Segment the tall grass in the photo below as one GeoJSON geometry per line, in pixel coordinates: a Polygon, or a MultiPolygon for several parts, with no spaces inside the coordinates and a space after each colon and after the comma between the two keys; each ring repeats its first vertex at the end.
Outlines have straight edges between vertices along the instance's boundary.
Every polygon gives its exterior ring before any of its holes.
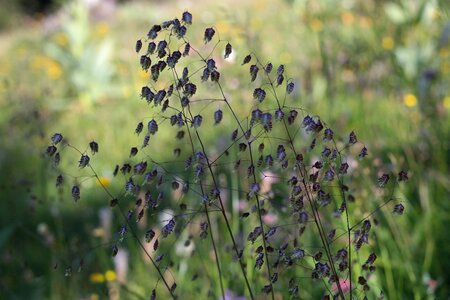
{"type": "Polygon", "coordinates": [[[364,170],[369,149],[358,138],[359,127],[345,134],[338,133],[316,113],[306,111],[295,97],[296,86],[284,65],[275,65],[262,59],[254,52],[245,55],[237,54],[230,41],[220,40],[220,32],[211,27],[205,29],[202,39],[188,34],[193,15],[185,11],[180,19],[173,19],[152,26],[145,37],[135,42],[142,69],[148,72],[148,81],[141,91],[144,118],[137,119],[134,133],[140,138],[121,162],[115,162],[114,180],[122,181],[123,188],[117,192],[111,192],[95,169],[95,158],[105,150],[93,140],[84,149],[72,144],[60,133],[55,133],[46,151],[58,172],[56,187],[64,192],[70,191],[76,205],[83,205],[83,185],[92,180],[97,181],[103,188],[112,210],[116,211],[121,226],[110,242],[111,254],[114,258],[131,243],[136,243],[150,263],[149,268],[157,277],[145,293],[152,299],[201,294],[205,288],[208,296],[226,299],[229,293],[254,299],[264,293],[274,300],[277,295],[303,298],[332,297],[347,299],[381,296],[384,292],[370,287],[371,277],[376,274],[377,246],[373,231],[380,211],[403,215],[404,203],[395,193],[398,184],[409,179],[406,172],[379,165],[378,177],[367,177],[364,170]],[[247,72],[245,88],[235,93],[227,92],[235,72],[247,72]],[[61,159],[74,160],[74,155],[80,157],[77,166],[81,173],[57,168],[61,159]],[[373,205],[366,205],[362,198],[368,189],[377,196],[370,198],[373,205]],[[186,279],[182,280],[176,275],[202,282],[196,287],[186,279]],[[161,135],[174,137],[170,143],[162,143],[161,135]],[[225,66],[229,60],[241,62],[225,66]]]}

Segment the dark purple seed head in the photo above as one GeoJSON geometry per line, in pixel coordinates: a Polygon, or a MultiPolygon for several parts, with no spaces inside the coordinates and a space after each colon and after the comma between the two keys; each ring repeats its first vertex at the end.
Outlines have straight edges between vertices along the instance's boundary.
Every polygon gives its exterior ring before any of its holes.
{"type": "Polygon", "coordinates": [[[206,28],[205,31],[204,36],[204,40],[205,44],[209,42],[209,40],[210,42],[215,33],[215,30],[212,28],[206,28]]]}

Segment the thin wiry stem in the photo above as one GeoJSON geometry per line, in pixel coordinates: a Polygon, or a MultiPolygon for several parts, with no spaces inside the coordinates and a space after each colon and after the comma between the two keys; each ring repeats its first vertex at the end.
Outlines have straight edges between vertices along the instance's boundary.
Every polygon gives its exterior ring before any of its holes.
{"type": "MultiPolygon", "coordinates": [[[[242,260],[242,256],[239,252],[235,238],[231,228],[230,222],[226,214],[226,210],[219,192],[218,198],[221,212],[223,217],[230,237],[232,241],[233,247],[237,256],[239,263],[245,282],[248,291],[251,299],[254,299],[253,293],[248,279],[246,273],[244,264],[242,260]]],[[[208,156],[203,142],[198,131],[199,130],[194,130],[206,160],[208,169],[212,180],[215,187],[218,188],[219,186],[213,171],[211,162],[208,156]]],[[[191,47],[199,56],[205,63],[206,61],[201,55],[198,51],[191,47]]],[[[194,119],[190,110],[190,104],[188,104],[188,111],[190,115],[191,119],[194,119]]],[[[179,78],[175,71],[174,69],[175,77],[179,78]]]]}
{"type": "MultiPolygon", "coordinates": [[[[223,277],[220,265],[220,261],[217,249],[215,242],[211,221],[208,210],[208,206],[207,203],[204,203],[204,208],[209,228],[211,241],[215,258],[216,266],[219,277],[219,281],[222,295],[222,298],[225,300],[225,292],[223,284],[223,277]]],[[[187,122],[184,122],[187,130],[190,142],[193,157],[195,154],[194,143],[192,139],[191,132],[187,122]]],[[[202,182],[200,179],[200,187],[202,195],[206,194],[205,193],[202,182]]],[[[180,79],[175,69],[173,69],[173,75],[176,80],[180,79]]],[[[181,113],[185,116],[184,108],[181,113]]],[[[180,92],[178,90],[178,94],[181,100],[180,92]]],[[[193,117],[189,110],[190,115],[192,120],[193,117]]]]}
{"type": "MultiPolygon", "coordinates": [[[[269,259],[266,242],[264,226],[262,219],[260,203],[258,194],[256,192],[255,196],[256,196],[257,209],[259,221],[261,229],[261,233],[263,241],[263,246],[264,254],[266,258],[266,266],[268,274],[269,283],[271,288],[271,298],[273,299],[275,298],[272,284],[271,279],[271,269],[269,259]]],[[[224,99],[226,104],[232,113],[243,135],[245,135],[245,131],[238,119],[234,111],[229,102],[226,98],[222,88],[219,81],[217,84],[224,99]]],[[[252,146],[251,140],[248,140],[247,143],[249,150],[250,155],[251,165],[255,165],[254,164],[251,145],[252,146]]],[[[253,182],[256,183],[256,176],[253,171],[253,182]]]]}
{"type": "MultiPolygon", "coordinates": [[[[129,228],[132,235],[134,239],[138,242],[139,246],[144,252],[147,257],[151,262],[153,266],[157,271],[160,277],[167,289],[170,294],[172,299],[177,299],[165,278],[161,270],[154,260],[148,252],[138,236],[137,233],[131,225],[124,211],[120,205],[120,203],[117,203],[117,206],[121,215],[129,228]]],[[[88,165],[97,181],[99,183],[111,200],[116,199],[106,187],[100,179],[97,173],[90,163],[88,165]]],[[[81,154],[84,154],[73,146],[69,144],[68,146],[74,149],[81,154]]]]}
{"type": "MultiPolygon", "coordinates": [[[[334,276],[335,276],[336,282],[338,289],[339,294],[342,299],[346,299],[339,281],[339,277],[335,268],[334,263],[330,249],[326,237],[321,221],[320,215],[317,210],[314,203],[312,195],[310,194],[310,190],[306,183],[305,179],[307,173],[304,164],[298,164],[299,168],[298,167],[299,174],[302,179],[301,181],[303,185],[305,192],[313,214],[315,223],[319,233],[320,238],[322,242],[324,248],[334,276]]],[[[285,119],[283,118],[283,123],[285,131],[288,136],[288,141],[293,152],[295,156],[297,156],[297,152],[294,145],[293,140],[289,132],[285,119]]],[[[272,88],[278,107],[278,109],[282,109],[272,80],[268,74],[267,75],[271,89],[272,88]]],[[[264,70],[264,66],[258,61],[258,62],[264,70]]]]}

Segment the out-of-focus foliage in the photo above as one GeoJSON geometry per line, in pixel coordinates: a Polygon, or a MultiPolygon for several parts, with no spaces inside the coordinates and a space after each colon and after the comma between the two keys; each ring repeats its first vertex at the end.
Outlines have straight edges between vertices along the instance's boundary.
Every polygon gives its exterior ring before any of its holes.
{"type": "MultiPolygon", "coordinates": [[[[111,217],[101,189],[92,179],[81,182],[87,195],[75,206],[68,191],[55,192],[54,182],[47,182],[48,167],[40,158],[51,133],[58,131],[70,133],[72,143],[86,147],[91,140],[99,141],[100,151],[94,163],[104,184],[117,191],[123,187],[112,178],[114,162],[126,159],[123,155],[138,139],[130,134],[136,126],[135,120],[150,114],[143,109],[139,94],[141,86],[148,81],[147,74],[139,69],[133,44],[150,25],[189,9],[199,21],[192,30],[202,31],[206,25],[213,25],[222,40],[229,40],[239,48],[256,52],[259,56],[270,58],[274,64],[286,64],[298,87],[294,91],[300,105],[318,113],[330,123],[339,125],[342,130],[359,129],[358,135],[368,142],[369,155],[377,153],[384,161],[374,163],[406,168],[411,173],[408,186],[398,191],[398,196],[407,199],[404,216],[394,222],[391,215],[379,214],[378,219],[390,229],[376,232],[379,251],[378,276],[370,280],[374,287],[383,290],[388,299],[430,299],[446,297],[449,293],[450,250],[446,230],[450,224],[448,196],[450,192],[450,120],[450,44],[449,4],[445,1],[282,1],[226,1],[215,7],[208,1],[197,1],[187,8],[184,2],[154,2],[136,1],[117,6],[108,18],[99,19],[85,1],[72,1],[54,14],[59,21],[48,29],[47,19],[10,29],[0,39],[0,196],[0,293],[8,299],[39,298],[90,298],[118,295],[132,299],[134,294],[149,295],[145,283],[157,279],[147,274],[148,264],[143,262],[140,251],[132,242],[127,244],[128,255],[115,261],[110,260],[110,238],[118,229],[111,217]]],[[[227,89],[239,98],[241,89],[246,89],[232,67],[240,61],[225,66],[232,75],[225,83],[227,89]]],[[[12,1],[2,1],[0,13],[0,27],[16,22],[8,12],[12,1]]],[[[368,188],[356,196],[358,205],[367,205],[373,191],[368,188]]],[[[179,250],[181,276],[185,271],[182,260],[189,260],[189,254],[179,250]]],[[[201,282],[188,282],[195,290],[201,287],[201,282]]],[[[68,179],[79,170],[68,168],[68,179]]]]}

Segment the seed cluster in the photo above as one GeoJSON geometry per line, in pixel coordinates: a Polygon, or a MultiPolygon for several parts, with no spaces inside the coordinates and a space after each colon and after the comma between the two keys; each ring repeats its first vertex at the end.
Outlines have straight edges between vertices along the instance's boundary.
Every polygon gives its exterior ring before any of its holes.
{"type": "MultiPolygon", "coordinates": [[[[375,271],[375,253],[370,254],[356,280],[352,276],[356,271],[351,253],[370,245],[372,228],[371,215],[353,215],[357,186],[352,186],[352,177],[360,174],[353,163],[355,157],[363,161],[369,154],[367,147],[359,141],[354,131],[340,139],[318,115],[308,115],[297,103],[296,80],[288,75],[284,65],[274,66],[271,62],[263,63],[254,52],[243,56],[241,65],[232,66],[241,69],[247,80],[244,86],[251,86],[243,99],[236,99],[224,92],[227,82],[227,71],[221,67],[235,50],[230,42],[218,39],[215,28],[204,29],[202,47],[215,42],[213,49],[222,49],[217,56],[214,51],[206,54],[189,42],[188,33],[194,17],[185,11],[180,19],[172,19],[150,27],[146,38],[136,41],[135,52],[140,53],[139,64],[148,74],[148,83],[139,90],[143,108],[148,108],[149,117],[138,121],[131,134],[138,135],[139,143],[131,146],[125,162],[115,164],[113,175],[122,186],[122,192],[117,195],[110,194],[109,204],[112,208],[120,210],[123,220],[112,246],[112,256],[116,256],[129,235],[150,245],[156,255],[148,256],[168,292],[174,299],[177,283],[169,284],[163,273],[172,269],[177,258],[171,245],[183,238],[186,249],[198,242],[208,245],[212,250],[221,286],[231,270],[220,259],[232,256],[240,272],[232,275],[245,282],[245,292],[251,299],[258,293],[274,295],[274,290],[294,296],[300,295],[302,282],[299,278],[309,278],[323,286],[324,293],[331,293],[333,285],[337,287],[331,296],[345,296],[339,279],[354,280],[351,293],[369,291],[369,276],[375,271]],[[249,283],[248,268],[254,269],[256,283],[249,283]],[[163,153],[171,159],[158,161],[156,153],[163,153]],[[172,137],[170,145],[162,143],[172,137]],[[155,222],[157,214],[164,219],[155,222]]],[[[103,185],[92,166],[90,156],[65,142],[61,133],[55,133],[45,152],[57,166],[60,160],[60,143],[76,150],[80,156],[79,168],[91,168],[97,180],[103,185]]],[[[407,172],[401,171],[396,182],[390,181],[389,173],[382,173],[375,188],[391,196],[393,186],[408,179],[407,172]]],[[[75,179],[70,192],[74,201],[80,201],[82,184],[75,179]]],[[[61,189],[67,181],[62,173],[57,176],[56,186],[61,189]]],[[[89,145],[92,155],[99,153],[98,143],[92,140],[89,145]]],[[[402,214],[405,208],[401,202],[393,206],[393,213],[402,214]]],[[[156,299],[156,287],[150,293],[150,299],[156,299]]],[[[393,200],[388,197],[383,205],[393,200]]]]}

